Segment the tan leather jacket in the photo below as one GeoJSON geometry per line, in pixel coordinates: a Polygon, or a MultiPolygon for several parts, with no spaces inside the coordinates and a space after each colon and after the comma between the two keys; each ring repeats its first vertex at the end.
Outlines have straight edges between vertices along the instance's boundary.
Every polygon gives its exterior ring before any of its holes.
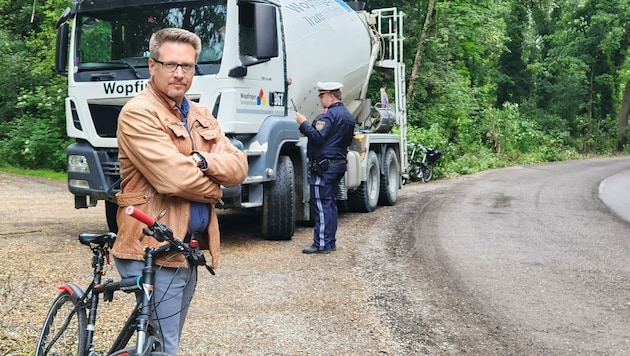
{"type": "MultiPolygon", "coordinates": [[[[132,205],[171,228],[177,238],[183,239],[187,232],[190,216],[190,200],[211,204],[208,232],[208,241],[202,241],[201,246],[208,246],[213,267],[218,267],[220,235],[217,217],[214,206],[222,196],[221,185],[231,187],[240,184],[247,175],[248,167],[246,155],[230,143],[208,108],[188,100],[191,105],[187,118],[190,129],[190,136],[184,126],[175,102],[155,89],[150,79],[146,88],[124,106],[119,116],[117,133],[121,174],[123,178],[120,191],[116,196],[118,205],[117,220],[119,231],[111,253],[116,257],[123,259],[143,260],[144,250],[147,246],[155,247],[161,244],[151,237],[143,235],[142,229],[147,226],[124,213],[124,208],[132,205]],[[208,167],[203,173],[192,159],[193,150],[205,156],[208,167]],[[225,153],[210,153],[212,146],[219,140],[225,141],[229,150],[225,153]]],[[[181,265],[182,255],[170,259],[164,266],[175,267],[181,265]]],[[[157,263],[164,263],[165,258],[161,258],[157,263]]]]}

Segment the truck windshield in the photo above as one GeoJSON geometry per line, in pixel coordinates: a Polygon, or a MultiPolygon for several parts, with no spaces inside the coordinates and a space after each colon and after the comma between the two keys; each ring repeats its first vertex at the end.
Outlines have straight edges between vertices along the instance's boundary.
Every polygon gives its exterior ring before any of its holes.
{"type": "Polygon", "coordinates": [[[75,62],[79,72],[108,69],[112,70],[121,69],[137,75],[137,68],[146,68],[149,55],[148,47],[150,36],[160,28],[175,27],[187,29],[199,35],[202,41],[202,51],[198,60],[198,64],[220,64],[223,51],[223,34],[226,18],[226,0],[213,1],[179,2],[137,6],[131,6],[79,13],[76,19],[77,23],[75,62]]]}

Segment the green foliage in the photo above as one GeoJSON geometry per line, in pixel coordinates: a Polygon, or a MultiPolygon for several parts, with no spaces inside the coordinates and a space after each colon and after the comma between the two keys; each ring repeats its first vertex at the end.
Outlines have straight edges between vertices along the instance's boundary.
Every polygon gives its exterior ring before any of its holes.
{"type": "Polygon", "coordinates": [[[43,169],[38,169],[32,170],[26,169],[22,169],[10,166],[0,166],[0,171],[8,173],[27,176],[38,177],[42,177],[51,179],[59,181],[63,181],[67,180],[67,176],[65,172],[61,172],[43,169]]]}
{"type": "Polygon", "coordinates": [[[4,89],[0,91],[0,123],[10,120],[15,116],[15,105],[21,86],[29,85],[32,81],[28,66],[24,66],[24,55],[26,51],[23,44],[18,41],[13,41],[5,30],[0,29],[0,66],[3,70],[3,74],[0,77],[0,87],[4,89]]]}
{"type": "Polygon", "coordinates": [[[58,84],[47,87],[36,87],[32,93],[27,91],[19,97],[15,111],[16,117],[1,124],[0,129],[4,133],[0,137],[5,144],[0,147],[0,163],[29,169],[46,168],[61,171],[65,169],[65,148],[69,142],[65,133],[65,118],[63,110],[63,101],[65,86],[58,84]],[[35,117],[33,113],[39,114],[35,117]]]}
{"type": "Polygon", "coordinates": [[[504,167],[508,166],[507,162],[501,159],[501,157],[495,154],[490,150],[484,147],[477,146],[469,150],[452,162],[445,162],[440,166],[443,167],[443,174],[446,176],[462,175],[469,174],[485,170],[504,167]]]}
{"type": "Polygon", "coordinates": [[[70,1],[53,1],[44,3],[33,9],[33,4],[6,0],[0,2],[0,25],[0,42],[3,47],[0,53],[0,66],[5,72],[0,78],[0,87],[9,89],[0,92],[0,150],[0,164],[32,169],[45,168],[60,171],[65,170],[65,149],[68,143],[65,131],[64,99],[66,91],[65,80],[53,73],[56,34],[54,24],[62,9],[70,5],[70,1]]]}
{"type": "MultiPolygon", "coordinates": [[[[408,141],[439,149],[444,153],[435,170],[436,177],[463,174],[516,164],[571,159],[585,153],[607,154],[615,149],[620,105],[626,81],[630,80],[630,3],[616,0],[542,0],[538,1],[486,0],[436,1],[419,63],[414,63],[416,50],[419,46],[429,1],[392,1],[376,0],[368,3],[368,9],[395,6],[406,13],[404,63],[409,74],[414,65],[418,66],[418,76],[408,104],[408,141]]],[[[13,0],[0,0],[0,88],[0,165],[64,170],[66,147],[64,101],[66,86],[64,79],[53,74],[56,31],[54,24],[64,8],[71,5],[71,0],[54,0],[36,3],[13,0]]],[[[379,88],[384,87],[393,99],[390,74],[376,73],[368,87],[373,102],[379,102],[379,88]]],[[[107,40],[101,24],[96,23],[90,36],[84,38],[85,43],[107,40]]],[[[621,128],[621,137],[630,137],[628,126],[621,128]]],[[[90,57],[90,49],[101,46],[86,46],[84,55],[90,57]]]]}

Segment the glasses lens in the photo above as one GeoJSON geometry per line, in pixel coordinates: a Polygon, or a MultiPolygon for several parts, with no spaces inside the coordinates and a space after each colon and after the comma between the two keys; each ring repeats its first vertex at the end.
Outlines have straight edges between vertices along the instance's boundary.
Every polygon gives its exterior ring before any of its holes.
{"type": "Polygon", "coordinates": [[[192,64],[182,64],[178,65],[181,66],[182,70],[186,73],[189,73],[193,71],[195,66],[192,64]]]}
{"type": "Polygon", "coordinates": [[[163,66],[167,71],[172,72],[176,71],[177,67],[177,64],[175,63],[162,63],[163,66]]]}
{"type": "Polygon", "coordinates": [[[156,62],[161,64],[166,71],[171,72],[176,72],[178,67],[182,67],[181,68],[184,73],[190,73],[194,71],[195,67],[195,65],[190,63],[185,63],[181,64],[170,62],[163,62],[154,59],[156,62]]]}

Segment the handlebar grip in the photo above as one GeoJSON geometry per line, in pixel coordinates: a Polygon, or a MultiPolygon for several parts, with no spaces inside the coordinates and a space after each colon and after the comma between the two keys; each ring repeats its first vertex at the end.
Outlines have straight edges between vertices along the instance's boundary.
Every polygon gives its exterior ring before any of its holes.
{"type": "Polygon", "coordinates": [[[148,226],[151,227],[155,225],[156,221],[151,217],[146,214],[133,206],[129,206],[125,209],[125,213],[144,223],[148,226]]]}
{"type": "Polygon", "coordinates": [[[120,290],[127,292],[135,291],[138,290],[142,290],[141,283],[142,278],[141,274],[140,276],[135,276],[120,280],[119,283],[120,290]]]}

